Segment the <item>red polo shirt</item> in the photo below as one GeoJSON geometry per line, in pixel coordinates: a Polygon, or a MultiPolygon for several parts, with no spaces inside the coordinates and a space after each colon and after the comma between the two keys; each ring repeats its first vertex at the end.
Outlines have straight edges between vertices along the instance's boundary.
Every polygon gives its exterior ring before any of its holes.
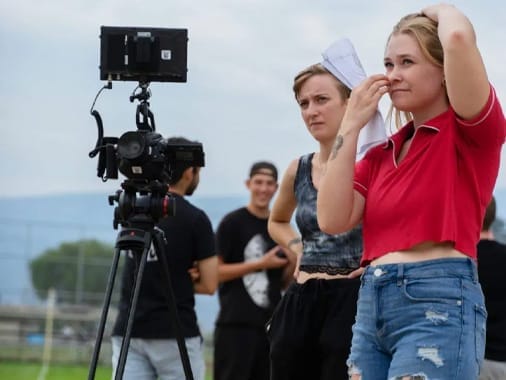
{"type": "Polygon", "coordinates": [[[485,209],[491,198],[499,168],[501,148],[505,139],[506,125],[502,109],[491,86],[489,99],[481,113],[473,120],[460,120],[451,107],[415,130],[411,121],[389,139],[386,144],[371,149],[362,160],[357,163],[355,169],[354,188],[366,198],[363,220],[364,253],[362,260],[363,265],[389,252],[403,250],[425,241],[452,242],[455,249],[472,258],[476,258],[476,249],[485,209]],[[396,159],[403,144],[411,135],[413,138],[408,153],[398,165],[396,159]]]}

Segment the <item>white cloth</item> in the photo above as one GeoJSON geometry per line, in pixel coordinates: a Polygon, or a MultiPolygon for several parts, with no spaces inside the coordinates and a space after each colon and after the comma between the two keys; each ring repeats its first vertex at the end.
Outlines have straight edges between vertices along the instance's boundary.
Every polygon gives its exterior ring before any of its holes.
{"type": "MultiPolygon", "coordinates": [[[[323,60],[322,65],[340,81],[349,88],[352,89],[362,82],[366,78],[366,74],[350,40],[345,37],[336,41],[322,53],[323,60]]],[[[383,118],[379,109],[373,117],[362,129],[359,135],[357,147],[357,160],[361,159],[368,149],[374,146],[386,141],[387,137],[383,118]]]]}

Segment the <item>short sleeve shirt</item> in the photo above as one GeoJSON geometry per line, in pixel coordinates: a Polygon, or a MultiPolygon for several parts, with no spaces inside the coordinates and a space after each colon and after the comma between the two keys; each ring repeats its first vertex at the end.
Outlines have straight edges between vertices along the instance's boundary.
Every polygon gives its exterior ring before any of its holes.
{"type": "Polygon", "coordinates": [[[482,112],[473,120],[461,120],[451,108],[415,129],[411,122],[391,137],[385,145],[372,148],[355,167],[354,188],[366,198],[363,220],[364,254],[362,261],[363,265],[389,252],[408,249],[416,244],[428,241],[454,243],[454,248],[474,259],[484,211],[491,197],[498,172],[501,148],[505,138],[506,125],[501,107],[491,86],[490,96],[482,112]],[[399,164],[396,159],[404,142],[411,137],[412,141],[408,153],[399,164]]]}
{"type": "MultiPolygon", "coordinates": [[[[242,277],[221,283],[218,290],[220,309],[217,320],[217,325],[230,325],[256,327],[263,328],[270,317],[281,296],[282,269],[271,269],[250,273],[242,277]]],[[[216,233],[216,239],[217,253],[225,263],[239,263],[250,260],[254,261],[259,259],[276,244],[268,234],[267,225],[268,219],[258,218],[244,207],[227,214],[220,223],[216,233]]]]}

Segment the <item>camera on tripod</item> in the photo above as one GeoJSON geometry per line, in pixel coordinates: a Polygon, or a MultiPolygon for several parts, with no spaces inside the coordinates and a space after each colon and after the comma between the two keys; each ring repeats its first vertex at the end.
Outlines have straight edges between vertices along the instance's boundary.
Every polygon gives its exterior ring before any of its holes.
{"type": "Polygon", "coordinates": [[[204,153],[201,143],[171,144],[156,131],[154,117],[149,107],[150,92],[149,82],[187,82],[187,29],[179,29],[136,27],[121,27],[101,26],[101,36],[100,79],[109,81],[105,88],[112,88],[112,81],[139,81],[138,85],[130,97],[130,101],[138,100],[136,115],[137,130],[125,132],[121,137],[104,137],[102,120],[98,111],[92,109],[91,113],[95,118],[98,130],[98,137],[95,149],[88,154],[92,158],[98,154],[97,176],[104,181],[118,178],[118,170],[127,178],[121,185],[122,189],[109,197],[109,204],[119,203],[114,212],[114,229],[119,224],[129,226],[134,218],[138,220],[157,221],[164,216],[173,215],[175,211],[170,196],[166,194],[173,169],[179,165],[187,167],[204,167],[204,153]]]}
{"type": "Polygon", "coordinates": [[[128,251],[136,255],[136,270],[127,323],[114,380],[120,380],[123,376],[137,302],[145,266],[151,246],[155,248],[167,281],[162,287],[167,290],[168,307],[175,327],[177,341],[186,378],[193,380],[192,372],[176,305],[168,266],[165,235],[163,230],[155,225],[161,218],[175,214],[175,198],[170,195],[168,186],[178,179],[179,173],[187,168],[204,166],[204,153],[201,143],[178,143],[186,139],[164,139],[155,129],[154,115],[149,108],[149,85],[150,81],[167,82],[186,82],[187,30],[137,27],[115,27],[101,26],[101,41],[100,78],[108,82],[98,93],[90,111],[97,123],[98,137],[95,148],[88,154],[92,158],[98,155],[97,175],[104,181],[118,178],[118,171],[128,178],[121,183],[122,189],[109,196],[109,205],[119,204],[115,207],[113,225],[115,229],[121,224],[115,246],[115,251],[93,354],[88,379],[94,379],[121,251],[128,251]],[[138,85],[130,97],[130,101],[138,100],[136,115],[137,131],[126,131],[121,137],[104,137],[102,120],[99,113],[93,107],[102,90],[106,88],[110,89],[114,81],[139,81],[138,85]]]}

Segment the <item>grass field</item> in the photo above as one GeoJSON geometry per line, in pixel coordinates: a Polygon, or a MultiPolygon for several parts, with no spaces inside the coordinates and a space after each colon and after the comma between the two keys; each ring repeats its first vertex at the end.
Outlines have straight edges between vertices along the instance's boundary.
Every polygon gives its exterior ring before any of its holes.
{"type": "MultiPolygon", "coordinates": [[[[36,363],[8,362],[0,362],[0,379],[5,380],[36,380],[38,376],[42,366],[36,363]]],[[[87,379],[89,370],[87,367],[81,366],[67,366],[60,365],[50,367],[47,373],[45,380],[70,380],[87,379]]],[[[98,367],[94,378],[97,380],[111,380],[111,367],[98,367]]]]}
{"type": "MultiPolygon", "coordinates": [[[[8,362],[0,361],[0,379],[5,380],[37,380],[37,378],[41,369],[41,365],[36,363],[8,362]]],[[[82,366],[69,366],[59,365],[50,367],[45,380],[85,380],[88,378],[89,368],[82,366]]],[[[98,367],[95,376],[95,380],[111,380],[111,375],[112,371],[110,367],[98,367]]],[[[212,376],[210,374],[206,374],[206,380],[212,380],[212,376]]]]}

